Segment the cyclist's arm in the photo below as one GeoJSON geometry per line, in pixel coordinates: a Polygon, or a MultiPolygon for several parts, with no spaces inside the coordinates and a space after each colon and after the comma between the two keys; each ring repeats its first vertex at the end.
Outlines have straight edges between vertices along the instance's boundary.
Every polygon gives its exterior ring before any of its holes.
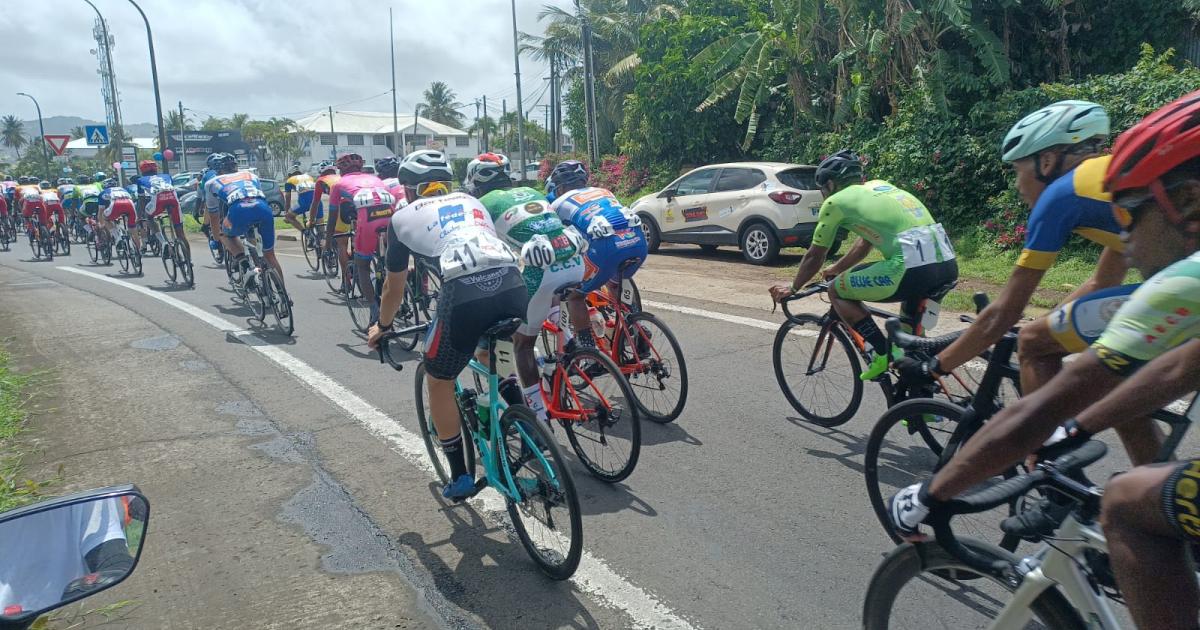
{"type": "Polygon", "coordinates": [[[827,255],[828,251],[827,247],[818,246],[814,244],[806,252],[804,257],[801,262],[796,275],[791,284],[793,290],[797,290],[805,285],[817,274],[827,255]]]}
{"type": "Polygon", "coordinates": [[[286,210],[290,212],[292,209],[292,193],[291,188],[285,187],[284,193],[285,203],[284,205],[286,210]]]}
{"type": "Polygon", "coordinates": [[[941,370],[947,372],[958,367],[977,356],[997,341],[1019,321],[1025,308],[1045,273],[1046,270],[1017,266],[997,299],[981,312],[974,323],[956,340],[938,355],[941,370]]]}
{"type": "Polygon", "coordinates": [[[1098,402],[1079,414],[1076,419],[1079,425],[1086,431],[1093,434],[1118,425],[1125,420],[1144,417],[1167,406],[1179,398],[1200,390],[1200,339],[1194,339],[1152,361],[1098,402]]]}
{"type": "Polygon", "coordinates": [[[836,275],[852,268],[863,260],[870,253],[872,246],[869,242],[860,237],[841,259],[826,269],[826,273],[836,275]]]}
{"type": "Polygon", "coordinates": [[[1124,378],[1105,366],[1093,350],[1089,350],[1070,363],[1047,384],[999,412],[974,435],[934,478],[929,488],[931,495],[940,500],[947,500],[963,493],[973,486],[1001,473],[1041,447],[1060,423],[1085,409],[1105,392],[1113,390],[1124,378]]]}
{"type": "Polygon", "coordinates": [[[813,233],[812,242],[800,264],[795,277],[791,284],[792,290],[797,290],[809,282],[817,273],[827,257],[830,247],[835,239],[837,231],[844,215],[839,204],[833,202],[832,197],[823,201],[818,217],[818,221],[813,233]]]}
{"type": "Polygon", "coordinates": [[[1091,277],[1060,302],[1065,304],[1095,291],[1120,285],[1124,282],[1125,276],[1128,269],[1128,262],[1124,254],[1110,247],[1105,247],[1098,260],[1097,265],[1091,277]]]}

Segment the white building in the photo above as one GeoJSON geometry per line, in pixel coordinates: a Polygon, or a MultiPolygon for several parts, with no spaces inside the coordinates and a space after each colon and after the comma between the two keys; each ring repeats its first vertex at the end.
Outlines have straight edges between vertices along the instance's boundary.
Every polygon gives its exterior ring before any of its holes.
{"type": "MultiPolygon", "coordinates": [[[[91,158],[96,156],[100,149],[105,146],[89,145],[86,138],[77,138],[67,143],[64,154],[74,157],[85,158],[91,158]]],[[[158,138],[135,138],[130,139],[132,143],[138,150],[156,151],[158,148],[158,138]]]]}
{"type": "MultiPolygon", "coordinates": [[[[377,159],[394,155],[393,116],[390,112],[369,112],[333,111],[332,127],[328,110],[295,120],[298,126],[317,135],[307,144],[307,159],[301,158],[301,163],[317,163],[335,158],[337,153],[356,152],[363,156],[368,164],[377,159]]],[[[434,148],[444,151],[450,159],[475,157],[478,153],[477,139],[469,136],[467,132],[421,117],[417,117],[415,128],[413,114],[399,114],[398,119],[402,155],[418,148],[434,148]]]]}

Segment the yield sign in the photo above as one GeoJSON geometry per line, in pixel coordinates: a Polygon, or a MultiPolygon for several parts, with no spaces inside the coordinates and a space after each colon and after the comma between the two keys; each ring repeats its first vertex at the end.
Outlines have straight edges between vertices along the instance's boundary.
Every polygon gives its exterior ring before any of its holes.
{"type": "Polygon", "coordinates": [[[43,136],[46,142],[55,153],[56,155],[61,156],[65,150],[67,143],[71,140],[71,135],[48,135],[43,136]]]}

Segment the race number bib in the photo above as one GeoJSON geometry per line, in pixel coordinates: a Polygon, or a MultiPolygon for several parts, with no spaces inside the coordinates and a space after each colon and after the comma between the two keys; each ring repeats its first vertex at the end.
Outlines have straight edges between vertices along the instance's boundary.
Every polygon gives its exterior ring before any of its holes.
{"type": "Polygon", "coordinates": [[[440,265],[443,277],[446,280],[491,268],[516,265],[516,258],[512,252],[498,237],[485,231],[476,229],[459,229],[448,236],[440,259],[440,265]]]}
{"type": "Polygon", "coordinates": [[[955,259],[955,254],[943,227],[939,224],[912,228],[897,235],[897,241],[900,245],[904,258],[906,268],[912,268],[955,259]]]}
{"type": "Polygon", "coordinates": [[[123,200],[132,199],[131,195],[125,190],[117,189],[118,190],[113,190],[110,196],[112,200],[123,200]]]}
{"type": "Polygon", "coordinates": [[[231,204],[238,201],[251,198],[264,197],[263,193],[258,187],[251,183],[246,183],[240,186],[236,186],[226,192],[225,193],[226,204],[231,204]]]}

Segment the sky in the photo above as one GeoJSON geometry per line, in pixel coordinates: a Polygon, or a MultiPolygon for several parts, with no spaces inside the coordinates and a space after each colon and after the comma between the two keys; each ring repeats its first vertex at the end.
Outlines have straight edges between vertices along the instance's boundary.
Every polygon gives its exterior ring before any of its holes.
{"type": "MultiPolygon", "coordinates": [[[[469,121],[475,117],[474,100],[487,94],[489,114],[500,111],[502,97],[515,109],[511,7],[508,0],[139,0],[152,26],[164,111],[182,103],[197,124],[209,115],[225,117],[239,111],[257,118],[280,116],[296,118],[333,104],[335,111],[392,111],[387,9],[394,10],[397,101],[401,112],[410,111],[432,81],[444,81],[469,108],[462,110],[469,121]]],[[[92,30],[96,13],[82,0],[3,0],[7,19],[0,21],[0,86],[0,115],[13,114],[24,121],[37,118],[32,101],[14,92],[28,92],[38,99],[44,116],[71,115],[104,121],[105,115],[92,30]]],[[[105,17],[116,43],[113,58],[123,118],[126,123],[154,122],[155,110],[145,26],[129,0],[92,0],[105,17]]],[[[549,101],[543,95],[548,72],[542,63],[523,55],[521,65],[525,110],[549,101]]],[[[517,0],[518,29],[539,34],[544,28],[536,16],[545,4],[569,7],[572,0],[517,0]]]]}

